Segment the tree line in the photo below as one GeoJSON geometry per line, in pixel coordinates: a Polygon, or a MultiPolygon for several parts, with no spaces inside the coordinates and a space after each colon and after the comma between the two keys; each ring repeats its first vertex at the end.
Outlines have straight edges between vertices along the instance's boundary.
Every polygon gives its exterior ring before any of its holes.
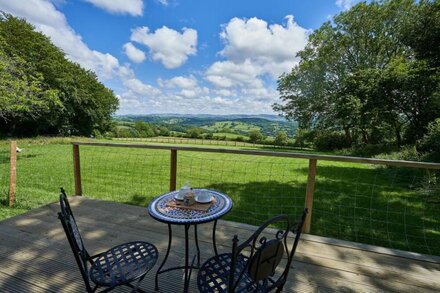
{"type": "Polygon", "coordinates": [[[112,121],[111,115],[117,110],[118,100],[114,93],[100,82],[94,73],[67,59],[63,51],[53,45],[48,37],[36,31],[34,27],[24,20],[5,13],[0,12],[0,136],[26,136],[42,134],[61,135],[83,135],[88,136],[97,132],[104,132],[110,128],[112,121]]]}
{"type": "Polygon", "coordinates": [[[285,116],[298,122],[300,130],[296,133],[300,140],[316,140],[325,148],[329,149],[368,145],[392,144],[400,148],[405,145],[416,145],[421,151],[433,149],[432,138],[440,131],[440,106],[440,1],[386,0],[359,3],[350,9],[337,15],[325,23],[311,34],[305,49],[297,54],[301,61],[290,72],[281,76],[278,81],[278,86],[281,102],[274,105],[274,109],[285,116]]]}

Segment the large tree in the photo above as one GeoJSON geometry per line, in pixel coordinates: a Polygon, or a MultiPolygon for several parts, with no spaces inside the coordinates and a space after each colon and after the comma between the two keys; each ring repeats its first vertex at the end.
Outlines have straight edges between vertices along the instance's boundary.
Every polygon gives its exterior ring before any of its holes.
{"type": "Polygon", "coordinates": [[[439,116],[438,91],[438,66],[435,62],[439,46],[439,22],[440,16],[439,1],[392,0],[358,4],[351,9],[336,16],[332,22],[327,22],[311,34],[306,48],[298,54],[300,62],[291,72],[280,77],[278,85],[282,103],[275,104],[274,108],[290,118],[297,120],[302,128],[317,128],[344,131],[348,144],[360,140],[366,143],[377,143],[392,138],[399,146],[404,138],[407,142],[413,142],[422,136],[428,123],[439,116]],[[412,32],[427,30],[421,36],[412,32]],[[435,46],[430,49],[424,47],[435,46]]]}
{"type": "Polygon", "coordinates": [[[109,128],[112,114],[117,110],[118,100],[112,92],[99,82],[95,74],[68,60],[63,52],[51,43],[50,39],[35,30],[35,28],[24,20],[2,13],[0,17],[0,65],[3,69],[0,82],[0,89],[8,89],[7,93],[2,92],[0,107],[0,132],[4,134],[17,135],[42,134],[66,134],[89,135],[95,130],[104,131],[109,128]]]}

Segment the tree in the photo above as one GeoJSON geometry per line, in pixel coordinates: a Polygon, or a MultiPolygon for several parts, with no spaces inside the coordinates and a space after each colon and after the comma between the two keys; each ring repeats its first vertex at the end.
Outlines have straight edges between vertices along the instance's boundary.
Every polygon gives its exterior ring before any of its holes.
{"type": "Polygon", "coordinates": [[[413,143],[423,135],[429,122],[434,120],[440,111],[440,104],[438,98],[439,84],[438,49],[440,45],[440,6],[438,1],[393,0],[358,4],[351,9],[334,17],[333,23],[327,22],[311,34],[307,45],[304,50],[298,53],[301,62],[288,74],[281,75],[278,82],[281,103],[275,104],[274,109],[283,113],[286,117],[298,121],[300,127],[306,129],[317,129],[333,132],[343,131],[347,145],[354,144],[359,140],[365,143],[381,143],[391,139],[398,145],[402,144],[404,138],[406,143],[413,143]],[[420,34],[414,35],[414,30],[420,34]]]}
{"type": "Polygon", "coordinates": [[[252,143],[256,143],[262,141],[264,138],[260,130],[253,130],[249,132],[249,141],[252,143]]]}
{"type": "Polygon", "coordinates": [[[137,121],[134,127],[138,133],[140,137],[152,137],[156,136],[156,134],[153,128],[150,124],[143,121],[137,121]]]}
{"type": "Polygon", "coordinates": [[[288,142],[288,137],[286,132],[284,131],[278,131],[276,136],[274,140],[274,144],[282,146],[287,144],[288,142]]]}
{"type": "Polygon", "coordinates": [[[22,60],[18,57],[9,57],[0,50],[0,120],[5,124],[10,125],[9,131],[14,132],[17,125],[22,125],[27,123],[31,123],[37,120],[54,109],[60,109],[61,103],[59,99],[57,90],[47,89],[42,82],[43,79],[40,73],[33,76],[28,76],[23,69],[25,67],[22,60]]]}
{"type": "MultiPolygon", "coordinates": [[[[23,97],[22,93],[26,91],[29,98],[25,100],[33,105],[20,103],[21,110],[25,110],[28,114],[26,119],[12,119],[11,111],[0,120],[0,133],[8,133],[12,135],[35,134],[62,134],[91,135],[96,130],[102,133],[111,128],[112,114],[117,110],[118,100],[112,91],[99,82],[95,74],[68,60],[62,51],[51,43],[49,38],[40,33],[35,31],[34,27],[22,19],[0,12],[0,47],[2,67],[6,70],[3,74],[0,87],[6,88],[11,85],[9,95],[23,97]],[[16,78],[17,84],[8,84],[8,73],[16,78]],[[28,89],[24,91],[24,83],[28,89]]],[[[11,99],[4,99],[1,106],[12,108],[11,99]]]]}
{"type": "Polygon", "coordinates": [[[187,131],[187,133],[188,137],[193,138],[201,138],[202,132],[203,134],[203,130],[199,128],[189,128],[187,131]]]}

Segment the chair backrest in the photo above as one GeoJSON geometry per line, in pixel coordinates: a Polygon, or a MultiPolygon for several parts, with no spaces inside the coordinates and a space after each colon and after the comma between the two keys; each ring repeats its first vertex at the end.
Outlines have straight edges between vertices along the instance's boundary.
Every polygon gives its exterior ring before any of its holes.
{"type": "Polygon", "coordinates": [[[88,264],[92,262],[90,256],[85,247],[79,230],[77,225],[73,214],[66,194],[63,188],[61,188],[60,195],[60,206],[61,210],[58,214],[58,218],[59,218],[61,222],[66,235],[75,258],[80,270],[86,286],[88,292],[92,291],[89,278],[88,271],[88,264]]]}
{"type": "Polygon", "coordinates": [[[300,220],[296,224],[292,226],[287,215],[279,215],[274,217],[263,224],[244,242],[238,245],[238,237],[235,235],[233,242],[231,266],[229,281],[228,292],[234,292],[246,273],[253,281],[252,288],[248,288],[256,291],[258,288],[263,287],[269,291],[276,287],[281,288],[286,281],[294,254],[299,241],[303,226],[307,213],[307,209],[305,209],[300,220]],[[286,266],[282,272],[278,274],[276,279],[272,278],[284,255],[287,254],[286,266]],[[284,228],[276,231],[275,235],[270,239],[264,231],[271,225],[284,228]],[[237,267],[237,261],[240,255],[246,255],[247,259],[246,266],[237,267]],[[290,241],[288,236],[293,233],[295,237],[290,241]],[[292,242],[290,246],[288,242],[292,242]]]}

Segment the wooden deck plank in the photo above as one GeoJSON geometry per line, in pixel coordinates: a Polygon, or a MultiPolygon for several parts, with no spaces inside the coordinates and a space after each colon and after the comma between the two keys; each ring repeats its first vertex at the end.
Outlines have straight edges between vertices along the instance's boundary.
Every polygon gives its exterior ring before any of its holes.
{"type": "MultiPolygon", "coordinates": [[[[440,264],[432,261],[424,261],[385,253],[381,250],[369,251],[364,248],[360,249],[347,245],[329,244],[322,240],[307,236],[301,241],[296,255],[291,276],[285,292],[333,292],[338,291],[367,292],[400,291],[398,292],[440,291],[440,264]]],[[[20,288],[29,289],[29,284],[36,286],[35,291],[47,290],[57,292],[77,292],[82,290],[83,284],[64,234],[56,216],[59,208],[56,203],[32,211],[26,214],[0,222],[0,291],[11,292],[15,283],[19,291],[23,292],[20,288]]],[[[84,198],[72,198],[72,206],[86,243],[92,252],[97,252],[123,242],[138,239],[147,239],[158,247],[159,251],[165,251],[167,243],[167,226],[149,218],[145,208],[84,198]]],[[[226,221],[219,221],[217,239],[221,251],[230,251],[230,240],[233,234],[238,234],[242,240],[252,232],[255,227],[226,221]]],[[[180,290],[182,273],[178,271],[161,278],[162,292],[174,292],[180,290]]],[[[172,250],[169,262],[173,265],[183,262],[183,232],[174,228],[174,244],[181,248],[172,250]]],[[[200,246],[204,255],[213,255],[210,231],[211,225],[200,225],[199,232],[200,246]]],[[[142,285],[148,292],[153,292],[153,284],[154,274],[150,273],[142,285]]],[[[195,293],[195,273],[191,285],[195,293]]]]}

